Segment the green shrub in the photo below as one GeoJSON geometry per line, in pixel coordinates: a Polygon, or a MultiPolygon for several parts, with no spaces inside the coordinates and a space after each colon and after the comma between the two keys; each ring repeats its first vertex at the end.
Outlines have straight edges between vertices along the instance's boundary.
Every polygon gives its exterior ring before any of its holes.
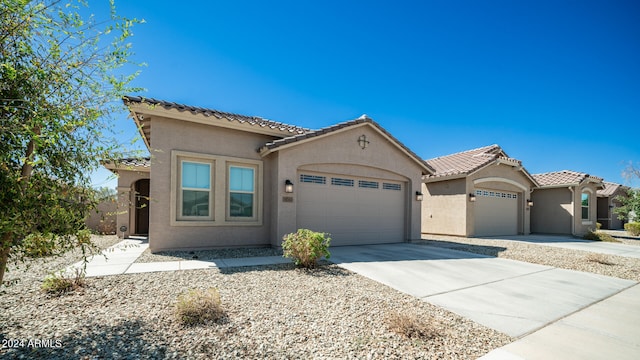
{"type": "Polygon", "coordinates": [[[84,277],[84,273],[82,269],[76,269],[74,276],[68,276],[61,273],[53,274],[50,275],[45,278],[41,286],[41,288],[44,292],[55,295],[60,295],[73,290],[78,289],[86,285],[84,277]]]}
{"type": "Polygon", "coordinates": [[[414,314],[403,314],[395,312],[386,317],[386,323],[390,330],[408,338],[419,339],[424,340],[432,338],[436,335],[436,331],[430,323],[418,317],[414,314]]]}
{"type": "Polygon", "coordinates": [[[39,258],[53,255],[56,252],[57,244],[53,235],[49,234],[33,233],[28,235],[23,239],[22,244],[23,251],[25,256],[33,258],[39,258]]]}
{"type": "Polygon", "coordinates": [[[297,233],[291,233],[284,236],[282,244],[284,258],[293,258],[296,265],[306,268],[314,268],[317,264],[317,260],[323,256],[327,259],[331,258],[328,250],[331,240],[327,233],[322,233],[316,232],[306,229],[298,229],[297,233]]]}
{"type": "Polygon", "coordinates": [[[621,242],[610,235],[609,234],[597,231],[588,231],[583,237],[584,239],[589,240],[595,241],[614,242],[621,242]]]}
{"type": "Polygon", "coordinates": [[[625,230],[633,236],[640,236],[640,222],[632,222],[630,223],[626,223],[624,226],[625,230]]]}
{"type": "Polygon", "coordinates": [[[224,314],[219,293],[216,288],[210,288],[206,290],[192,289],[179,295],[176,304],[175,312],[178,319],[184,324],[189,325],[202,324],[211,321],[217,321],[221,319],[224,314]]]}

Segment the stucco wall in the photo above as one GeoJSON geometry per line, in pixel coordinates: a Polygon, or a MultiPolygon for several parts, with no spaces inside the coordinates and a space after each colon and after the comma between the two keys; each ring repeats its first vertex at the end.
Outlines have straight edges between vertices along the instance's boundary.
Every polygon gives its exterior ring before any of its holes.
{"type": "Polygon", "coordinates": [[[574,196],[575,214],[574,221],[575,225],[573,234],[579,236],[583,235],[589,231],[596,229],[597,215],[597,187],[592,184],[586,184],[577,188],[573,195],[574,196]],[[583,191],[588,191],[591,195],[590,199],[591,203],[589,209],[589,221],[582,220],[581,215],[581,195],[583,191]]]}
{"type": "Polygon", "coordinates": [[[97,205],[96,209],[91,211],[85,222],[88,229],[104,234],[116,234],[117,208],[117,199],[108,199],[101,202],[97,205]]]}
{"type": "MultiPolygon", "coordinates": [[[[164,118],[154,117],[152,121],[153,136],[151,146],[152,160],[150,190],[151,203],[150,208],[150,250],[156,252],[161,250],[227,247],[264,246],[270,244],[271,213],[268,206],[269,202],[264,200],[272,198],[272,173],[273,163],[271,159],[262,159],[256,150],[274,137],[269,136],[164,118]],[[263,181],[262,193],[257,195],[262,205],[261,225],[223,225],[201,226],[171,225],[171,151],[175,150],[212,155],[227,156],[244,159],[262,161],[263,178],[257,181],[263,181]]],[[[215,173],[215,178],[228,175],[215,173]]],[[[213,193],[217,197],[227,194],[213,193]]]]}
{"type": "Polygon", "coordinates": [[[467,216],[468,198],[467,187],[465,178],[423,184],[423,189],[424,199],[422,203],[422,219],[421,224],[423,233],[467,236],[467,216]]]}
{"type": "Polygon", "coordinates": [[[532,198],[534,205],[531,211],[531,232],[536,233],[563,234],[571,234],[573,213],[572,193],[566,188],[554,188],[552,189],[536,189],[532,194],[532,198]]]}
{"type": "Polygon", "coordinates": [[[272,229],[272,242],[273,246],[279,246],[282,238],[285,234],[296,231],[296,194],[298,187],[296,186],[293,194],[284,194],[284,183],[288,178],[296,183],[297,174],[300,169],[323,171],[359,176],[393,178],[406,182],[408,210],[407,208],[406,240],[420,239],[420,217],[421,211],[420,202],[415,201],[415,192],[420,191],[422,171],[418,164],[392,144],[382,135],[370,125],[366,124],[350,127],[344,130],[337,131],[328,136],[298,144],[292,147],[282,149],[267,156],[267,158],[277,158],[278,167],[277,174],[273,176],[278,193],[273,204],[274,214],[278,219],[276,228],[272,229]],[[364,134],[370,142],[366,149],[362,149],[358,144],[357,139],[364,134]],[[283,196],[294,198],[292,202],[283,202],[283,196]]]}

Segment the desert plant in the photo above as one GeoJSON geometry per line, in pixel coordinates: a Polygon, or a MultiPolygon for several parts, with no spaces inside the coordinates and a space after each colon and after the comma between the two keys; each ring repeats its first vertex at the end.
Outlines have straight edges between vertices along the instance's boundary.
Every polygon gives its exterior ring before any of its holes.
{"type": "Polygon", "coordinates": [[[210,288],[206,290],[192,289],[179,295],[175,307],[175,313],[179,321],[186,325],[202,324],[211,321],[217,321],[221,319],[224,314],[219,293],[216,288],[210,288]]]}
{"type": "Polygon", "coordinates": [[[625,223],[624,227],[627,232],[633,236],[640,236],[640,222],[633,222],[629,223],[625,223]]]}
{"type": "Polygon", "coordinates": [[[589,254],[586,259],[590,262],[593,262],[605,265],[616,265],[616,263],[612,262],[609,258],[609,257],[603,254],[595,253],[591,254],[589,254]]]}
{"type": "Polygon", "coordinates": [[[596,222],[596,229],[599,230],[602,228],[602,224],[598,222],[596,222]]]}
{"type": "Polygon", "coordinates": [[[605,233],[598,231],[589,231],[582,237],[586,240],[598,241],[609,242],[621,242],[612,236],[606,233],[605,233]]]}
{"type": "Polygon", "coordinates": [[[42,283],[41,288],[44,292],[55,295],[60,295],[65,293],[82,287],[86,285],[83,269],[77,268],[72,276],[70,276],[61,272],[47,276],[42,283]]]}
{"type": "Polygon", "coordinates": [[[314,268],[317,264],[317,260],[323,256],[329,260],[330,256],[329,248],[331,239],[327,233],[322,233],[316,232],[306,229],[298,229],[297,233],[291,233],[284,236],[282,244],[284,258],[292,258],[297,266],[308,268],[314,268]]]}
{"type": "Polygon", "coordinates": [[[23,253],[26,257],[35,258],[39,258],[53,255],[56,253],[55,238],[52,242],[52,237],[56,237],[51,234],[33,233],[28,235],[23,239],[22,248],[23,253]]]}
{"type": "Polygon", "coordinates": [[[390,330],[408,338],[419,339],[424,340],[429,339],[435,336],[436,332],[432,325],[428,322],[414,314],[407,314],[394,312],[386,317],[386,323],[390,330]]]}

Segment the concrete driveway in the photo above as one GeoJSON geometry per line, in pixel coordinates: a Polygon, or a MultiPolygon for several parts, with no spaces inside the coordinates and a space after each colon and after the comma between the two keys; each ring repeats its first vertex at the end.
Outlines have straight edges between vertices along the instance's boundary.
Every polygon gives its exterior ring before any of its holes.
{"type": "MultiPolygon", "coordinates": [[[[476,254],[424,245],[402,243],[398,244],[340,247],[331,248],[331,261],[345,268],[468,318],[514,337],[522,337],[577,312],[620,293],[636,284],[632,281],[511,260],[489,257],[476,254]]],[[[624,307],[617,310],[629,314],[609,320],[601,317],[593,332],[600,334],[604,325],[620,329],[636,339],[640,339],[640,329],[636,326],[640,319],[640,303],[622,301],[624,307]]],[[[493,354],[493,358],[513,359],[507,350],[493,354]]],[[[635,354],[640,347],[639,340],[630,345],[635,354]]],[[[590,324],[584,324],[583,328],[589,328],[590,324]]],[[[588,346],[581,342],[578,346],[588,346]]],[[[555,333],[551,337],[562,335],[555,333]]],[[[636,294],[640,288],[636,286],[636,294]]]]}
{"type": "Polygon", "coordinates": [[[487,238],[490,239],[498,239],[524,242],[553,247],[563,248],[613,255],[636,258],[640,258],[640,246],[628,245],[617,243],[584,240],[575,238],[570,236],[554,235],[542,235],[534,234],[532,235],[498,236],[487,238]]]}

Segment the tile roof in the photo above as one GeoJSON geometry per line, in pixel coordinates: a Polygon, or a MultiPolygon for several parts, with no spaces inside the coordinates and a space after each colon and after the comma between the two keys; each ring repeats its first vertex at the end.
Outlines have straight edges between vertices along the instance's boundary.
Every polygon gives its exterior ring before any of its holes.
{"type": "Polygon", "coordinates": [[[192,106],[151,98],[136,96],[123,96],[123,102],[127,105],[133,103],[154,105],[162,107],[166,109],[175,109],[181,112],[189,112],[193,114],[201,114],[207,117],[213,117],[220,120],[224,119],[230,122],[237,122],[241,124],[246,124],[280,131],[285,133],[300,134],[306,133],[310,131],[309,129],[277,122],[254,116],[248,116],[231,113],[200,107],[192,106]]]}
{"type": "Polygon", "coordinates": [[[581,183],[586,180],[590,179],[597,182],[601,182],[602,178],[588,175],[590,174],[566,170],[552,172],[537,174],[532,175],[540,185],[541,187],[548,186],[558,186],[567,185],[565,186],[577,185],[581,183]]]}
{"type": "Polygon", "coordinates": [[[619,190],[625,191],[629,189],[629,187],[619,184],[611,182],[606,182],[605,180],[604,184],[604,188],[602,189],[597,190],[597,196],[604,197],[608,197],[613,195],[619,190]]]}
{"type": "Polygon", "coordinates": [[[275,140],[264,145],[258,149],[258,152],[263,153],[276,149],[284,145],[293,143],[334,132],[338,130],[364,123],[368,123],[372,125],[394,142],[419,163],[431,172],[435,171],[429,165],[416,154],[397,139],[377,123],[366,115],[362,115],[360,118],[327,127],[317,130],[310,131],[303,134],[300,134],[275,140]]]}
{"type": "Polygon", "coordinates": [[[487,146],[426,160],[427,164],[435,169],[435,173],[425,178],[446,177],[456,175],[464,175],[469,174],[499,159],[501,159],[521,166],[521,161],[508,157],[506,153],[497,144],[487,146]]]}
{"type": "Polygon", "coordinates": [[[118,167],[122,168],[123,167],[139,167],[150,168],[151,164],[150,157],[143,158],[128,158],[118,159],[113,162],[113,166],[111,161],[105,161],[104,164],[107,165],[111,165],[115,168],[118,167]]]}

